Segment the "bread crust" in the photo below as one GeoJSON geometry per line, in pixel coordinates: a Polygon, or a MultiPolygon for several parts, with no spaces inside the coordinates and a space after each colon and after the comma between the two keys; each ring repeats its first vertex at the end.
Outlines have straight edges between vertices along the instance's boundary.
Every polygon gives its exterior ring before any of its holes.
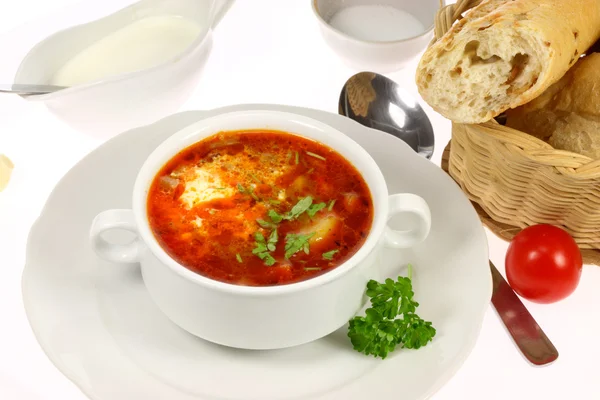
{"type": "Polygon", "coordinates": [[[460,123],[481,123],[491,119],[510,108],[514,108],[531,101],[560,79],[569,69],[600,37],[600,0],[484,0],[480,5],[471,10],[440,39],[426,50],[417,68],[416,79],[419,92],[425,101],[443,116],[460,123]]]}
{"type": "Polygon", "coordinates": [[[580,59],[560,80],[550,87],[540,96],[528,103],[513,110],[507,111],[507,126],[533,135],[548,142],[557,149],[570,151],[585,155],[593,159],[600,159],[600,53],[592,53],[580,59]]]}

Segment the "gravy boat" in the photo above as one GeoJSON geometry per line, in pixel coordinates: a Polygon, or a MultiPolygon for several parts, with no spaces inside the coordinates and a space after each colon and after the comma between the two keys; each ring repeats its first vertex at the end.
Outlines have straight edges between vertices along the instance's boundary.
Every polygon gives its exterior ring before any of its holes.
{"type": "Polygon", "coordinates": [[[34,46],[20,63],[14,79],[15,84],[23,83],[41,85],[48,85],[57,71],[76,55],[85,49],[116,31],[144,18],[162,16],[182,17],[199,25],[200,29],[198,36],[183,52],[154,66],[77,85],[53,93],[21,96],[29,101],[43,103],[54,115],[75,129],[105,139],[121,131],[151,123],[177,111],[192,93],[202,73],[212,48],[212,32],[232,4],[234,0],[142,0],[102,18],[57,32],[34,46]]]}

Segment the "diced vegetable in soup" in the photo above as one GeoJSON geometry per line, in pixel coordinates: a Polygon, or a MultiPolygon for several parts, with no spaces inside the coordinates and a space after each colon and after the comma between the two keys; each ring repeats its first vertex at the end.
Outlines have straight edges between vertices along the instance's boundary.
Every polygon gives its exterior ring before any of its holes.
{"type": "Polygon", "coordinates": [[[156,176],[149,190],[147,208],[151,229],[164,250],[175,260],[190,270],[212,279],[233,284],[255,286],[283,285],[309,279],[335,268],[351,257],[363,244],[370,230],[373,217],[373,204],[367,184],[353,165],[338,153],[323,144],[291,134],[277,131],[245,131],[241,132],[223,132],[190,146],[171,159],[156,176]]]}

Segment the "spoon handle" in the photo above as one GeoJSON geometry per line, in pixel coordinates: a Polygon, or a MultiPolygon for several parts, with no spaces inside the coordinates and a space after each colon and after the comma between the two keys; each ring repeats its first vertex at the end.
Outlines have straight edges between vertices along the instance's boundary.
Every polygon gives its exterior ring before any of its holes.
{"type": "Polygon", "coordinates": [[[66,88],[61,86],[47,85],[25,84],[0,84],[0,93],[10,93],[23,95],[42,94],[46,94],[61,90],[66,88]]]}
{"type": "Polygon", "coordinates": [[[558,358],[558,351],[525,307],[524,305],[490,260],[490,266],[492,274],[493,286],[492,303],[498,314],[513,338],[515,343],[527,360],[533,364],[539,366],[548,364],[554,361],[558,358]]]}

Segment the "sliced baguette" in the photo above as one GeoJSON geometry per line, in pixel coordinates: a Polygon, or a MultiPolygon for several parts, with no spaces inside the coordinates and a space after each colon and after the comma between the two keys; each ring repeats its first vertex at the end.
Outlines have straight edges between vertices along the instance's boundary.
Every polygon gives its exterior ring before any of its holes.
{"type": "Polygon", "coordinates": [[[438,112],[447,118],[459,123],[479,123],[487,121],[507,110],[526,103],[539,95],[561,78],[586,50],[600,38],[600,0],[486,0],[470,11],[423,54],[417,69],[416,80],[419,91],[424,100],[438,112]]]}

